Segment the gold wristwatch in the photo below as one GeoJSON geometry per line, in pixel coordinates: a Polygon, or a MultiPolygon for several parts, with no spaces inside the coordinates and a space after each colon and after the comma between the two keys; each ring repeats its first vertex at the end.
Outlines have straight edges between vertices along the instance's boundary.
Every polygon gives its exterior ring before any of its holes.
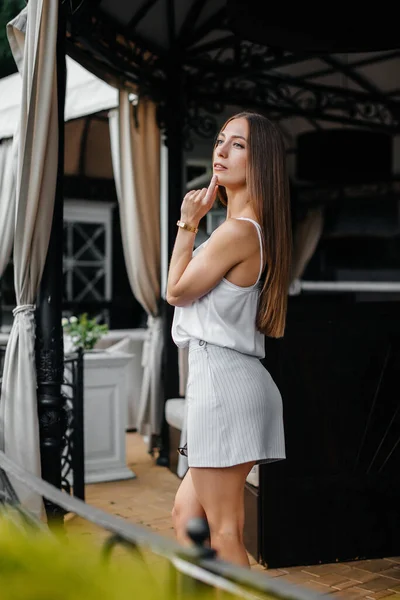
{"type": "Polygon", "coordinates": [[[191,232],[196,233],[198,232],[198,228],[190,225],[180,220],[177,221],[177,226],[183,229],[187,230],[191,232]]]}

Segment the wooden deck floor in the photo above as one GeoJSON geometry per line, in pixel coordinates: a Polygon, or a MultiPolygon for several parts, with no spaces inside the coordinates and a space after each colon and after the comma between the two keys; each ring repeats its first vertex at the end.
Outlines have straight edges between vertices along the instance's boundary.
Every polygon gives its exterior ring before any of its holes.
{"type": "MultiPolygon", "coordinates": [[[[181,481],[166,468],[156,466],[152,458],[148,454],[144,442],[138,434],[130,433],[127,437],[127,450],[128,464],[138,477],[131,480],[87,485],[86,490],[86,502],[105,511],[146,527],[164,536],[175,538],[171,521],[171,511],[175,493],[181,481]]],[[[266,569],[250,557],[252,569],[263,571],[270,576],[277,577],[313,590],[349,600],[364,598],[368,600],[380,599],[389,597],[393,600],[400,600],[400,557],[391,557],[373,560],[289,568],[285,569],[266,569]]],[[[73,517],[67,520],[67,531],[73,534],[88,537],[99,543],[108,536],[106,532],[77,517],[73,517]]]]}

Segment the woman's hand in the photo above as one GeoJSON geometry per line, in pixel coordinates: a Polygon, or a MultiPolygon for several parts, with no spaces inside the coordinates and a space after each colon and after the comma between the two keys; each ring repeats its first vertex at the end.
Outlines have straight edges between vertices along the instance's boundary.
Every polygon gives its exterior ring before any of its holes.
{"type": "Polygon", "coordinates": [[[200,190],[193,190],[187,193],[184,198],[181,207],[181,220],[189,224],[197,227],[200,221],[209,211],[212,207],[215,201],[218,184],[217,176],[213,175],[208,188],[204,188],[200,190]]]}

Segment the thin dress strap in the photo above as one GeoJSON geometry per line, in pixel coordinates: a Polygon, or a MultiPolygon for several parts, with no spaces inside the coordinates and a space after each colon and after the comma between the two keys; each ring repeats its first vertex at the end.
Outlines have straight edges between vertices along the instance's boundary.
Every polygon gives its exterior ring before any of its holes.
{"type": "Polygon", "coordinates": [[[239,217],[235,219],[238,220],[246,220],[254,224],[256,228],[258,234],[260,245],[260,268],[258,277],[256,282],[253,286],[257,285],[260,279],[263,269],[263,247],[262,240],[261,227],[259,223],[254,220],[250,218],[244,217],[239,217]]]}

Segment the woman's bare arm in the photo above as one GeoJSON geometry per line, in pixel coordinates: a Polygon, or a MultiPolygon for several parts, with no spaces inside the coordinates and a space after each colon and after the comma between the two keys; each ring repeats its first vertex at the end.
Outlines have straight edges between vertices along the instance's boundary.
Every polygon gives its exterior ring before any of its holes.
{"type": "Polygon", "coordinates": [[[217,285],[230,269],[244,260],[254,251],[252,239],[249,235],[249,229],[234,219],[229,219],[216,229],[205,246],[196,256],[192,258],[195,234],[184,230],[178,232],[170,263],[167,288],[167,302],[174,306],[186,306],[207,293],[217,285]]]}

